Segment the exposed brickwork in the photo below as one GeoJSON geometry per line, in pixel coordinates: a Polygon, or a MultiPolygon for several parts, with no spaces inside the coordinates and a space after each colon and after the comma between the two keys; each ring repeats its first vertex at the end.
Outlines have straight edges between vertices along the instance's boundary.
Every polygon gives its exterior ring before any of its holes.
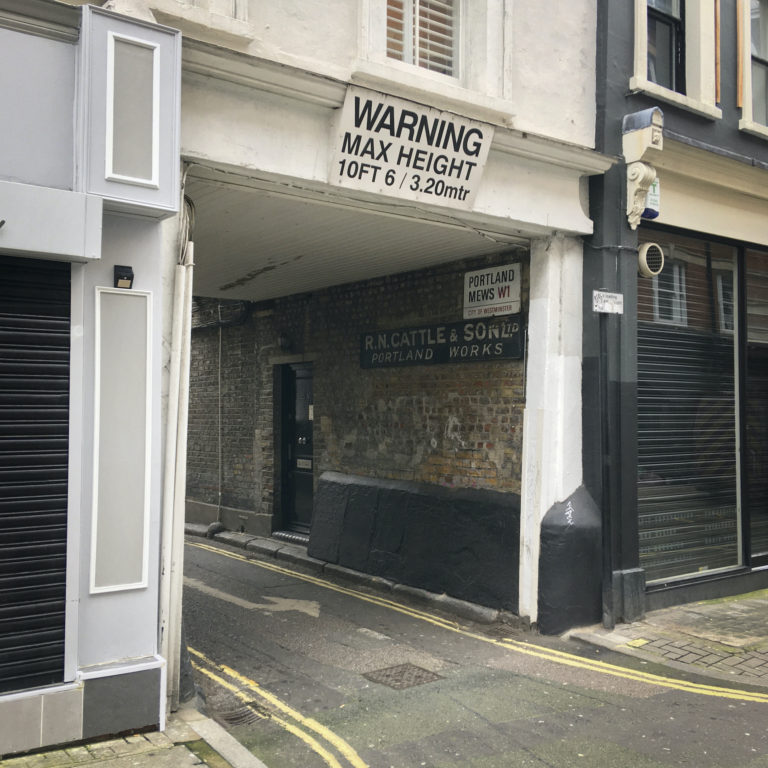
{"type": "MultiPolygon", "coordinates": [[[[524,361],[482,362],[361,370],[359,355],[360,334],[371,331],[461,321],[464,272],[496,263],[527,260],[525,253],[443,265],[433,269],[340,286],[252,307],[240,323],[221,327],[222,505],[270,513],[273,508],[275,433],[274,365],[292,354],[314,360],[314,423],[315,479],[326,469],[384,479],[409,480],[445,486],[493,489],[519,493],[524,395],[524,361]],[[290,342],[290,350],[278,348],[280,335],[290,342]]],[[[219,327],[204,327],[193,330],[189,436],[188,497],[211,504],[218,504],[219,327]]],[[[523,309],[526,303],[527,265],[523,272],[523,309]]]]}

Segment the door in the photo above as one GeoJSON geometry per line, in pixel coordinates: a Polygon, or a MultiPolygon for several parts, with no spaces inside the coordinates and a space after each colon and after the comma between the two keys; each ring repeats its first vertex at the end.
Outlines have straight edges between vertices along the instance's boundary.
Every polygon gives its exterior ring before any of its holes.
{"type": "Polygon", "coordinates": [[[0,693],[63,682],[68,482],[70,282],[69,264],[0,256],[0,693]]]}
{"type": "Polygon", "coordinates": [[[312,515],[314,467],[313,446],[313,372],[311,363],[285,365],[283,373],[283,415],[282,424],[283,446],[285,525],[289,530],[305,534],[309,533],[312,515]]]}

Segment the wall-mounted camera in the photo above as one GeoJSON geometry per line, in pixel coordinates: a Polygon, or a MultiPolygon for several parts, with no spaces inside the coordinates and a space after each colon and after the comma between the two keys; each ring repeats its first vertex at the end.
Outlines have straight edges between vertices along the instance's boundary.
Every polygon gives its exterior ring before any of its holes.
{"type": "Polygon", "coordinates": [[[661,246],[653,242],[640,245],[638,252],[638,269],[641,276],[647,278],[657,276],[663,270],[664,264],[664,253],[661,246]]]}

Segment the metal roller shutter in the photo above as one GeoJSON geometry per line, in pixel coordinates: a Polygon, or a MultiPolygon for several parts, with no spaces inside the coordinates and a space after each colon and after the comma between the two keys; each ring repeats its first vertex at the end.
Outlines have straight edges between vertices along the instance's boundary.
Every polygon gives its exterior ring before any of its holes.
{"type": "Polygon", "coordinates": [[[641,563],[650,582],[736,566],[740,561],[737,483],[735,356],[733,322],[733,278],[736,258],[731,250],[713,253],[708,244],[686,242],[665,246],[666,267],[658,279],[639,281],[638,290],[638,512],[641,563]]]}
{"type": "Polygon", "coordinates": [[[0,256],[0,693],[63,681],[66,556],[70,307],[70,265],[61,263],[0,256]]]}

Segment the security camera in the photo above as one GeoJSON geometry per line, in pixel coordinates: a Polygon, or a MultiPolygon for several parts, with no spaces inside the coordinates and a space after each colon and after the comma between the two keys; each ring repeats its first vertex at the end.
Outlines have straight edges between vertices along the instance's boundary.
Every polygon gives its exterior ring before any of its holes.
{"type": "Polygon", "coordinates": [[[660,274],[663,269],[665,259],[662,247],[656,243],[643,243],[639,248],[638,253],[638,264],[639,274],[643,277],[649,278],[660,274]]]}

